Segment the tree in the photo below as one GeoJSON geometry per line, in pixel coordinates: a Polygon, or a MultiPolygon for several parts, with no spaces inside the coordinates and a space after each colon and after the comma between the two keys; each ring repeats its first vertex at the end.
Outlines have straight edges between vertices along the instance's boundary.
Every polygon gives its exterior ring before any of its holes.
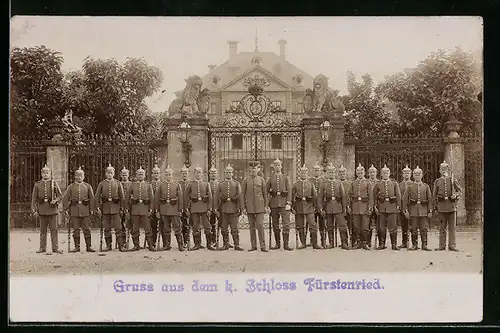
{"type": "Polygon", "coordinates": [[[391,130],[392,122],[389,115],[385,110],[382,103],[377,97],[373,95],[374,89],[373,81],[370,75],[366,74],[362,76],[362,82],[357,82],[355,75],[351,72],[347,72],[347,86],[348,94],[341,97],[346,108],[345,127],[346,135],[351,137],[358,138],[373,136],[389,135],[391,130]]]}
{"type": "Polygon", "coordinates": [[[453,117],[463,122],[465,131],[474,131],[475,124],[481,120],[481,110],[478,106],[477,98],[478,88],[474,84],[480,81],[480,73],[472,55],[457,48],[451,52],[440,50],[433,53],[416,67],[391,76],[376,88],[376,92],[390,101],[396,103],[396,108],[400,122],[400,130],[408,133],[424,135],[442,133],[446,132],[445,123],[453,117]]]}
{"type": "Polygon", "coordinates": [[[29,48],[14,48],[11,50],[10,69],[10,81],[11,85],[10,94],[11,135],[15,137],[24,135],[28,133],[34,135],[41,135],[46,133],[45,123],[52,118],[61,114],[62,88],[63,75],[61,69],[63,62],[63,57],[61,53],[51,50],[44,46],[37,46],[29,48]]]}

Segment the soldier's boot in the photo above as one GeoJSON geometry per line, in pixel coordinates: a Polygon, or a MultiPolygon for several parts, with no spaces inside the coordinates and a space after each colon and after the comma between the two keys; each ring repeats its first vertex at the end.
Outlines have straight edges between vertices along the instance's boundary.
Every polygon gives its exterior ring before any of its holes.
{"type": "Polygon", "coordinates": [[[45,253],[46,251],[46,249],[41,248],[37,251],[35,252],[37,253],[45,253]]]}
{"type": "Polygon", "coordinates": [[[189,232],[185,231],[182,234],[183,237],[182,237],[184,244],[183,242],[183,246],[185,249],[189,249],[190,245],[189,243],[190,237],[189,232]]]}
{"type": "Polygon", "coordinates": [[[300,231],[299,232],[299,237],[301,244],[298,248],[299,249],[305,249],[306,247],[306,236],[304,231],[302,230],[300,231]]]}
{"type": "Polygon", "coordinates": [[[201,234],[199,235],[193,236],[194,243],[194,247],[190,249],[192,250],[190,251],[195,251],[201,249],[201,234]]]}
{"type": "Polygon", "coordinates": [[[138,237],[136,238],[133,237],[132,239],[133,243],[133,247],[128,251],[136,252],[134,251],[139,251],[140,249],[140,242],[138,237]]]}
{"type": "Polygon", "coordinates": [[[117,240],[118,248],[120,252],[126,252],[127,250],[125,235],[121,235],[123,236],[117,236],[117,240]]]}
{"type": "Polygon", "coordinates": [[[348,235],[347,230],[340,230],[341,245],[341,249],[346,250],[350,250],[348,243],[348,235]]]}
{"type": "Polygon", "coordinates": [[[222,234],[223,243],[222,247],[219,248],[219,251],[225,251],[229,249],[229,235],[227,234],[222,234]]]}
{"type": "Polygon", "coordinates": [[[326,249],[326,232],[323,230],[321,230],[320,233],[321,243],[321,247],[324,249],[326,249]]]}
{"type": "Polygon", "coordinates": [[[421,232],[421,236],[422,248],[423,251],[430,251],[432,250],[428,248],[427,243],[428,239],[427,238],[427,233],[425,232],[421,232]]]}
{"type": "Polygon", "coordinates": [[[201,249],[205,249],[205,248],[202,244],[202,236],[200,232],[200,235],[198,237],[198,244],[200,248],[201,249]]]}
{"type": "Polygon", "coordinates": [[[289,245],[289,233],[285,233],[284,231],[283,236],[283,246],[284,250],[289,251],[293,251],[293,250],[289,245]]]}
{"type": "Polygon", "coordinates": [[[73,236],[74,243],[75,245],[74,249],[69,251],[71,253],[72,253],[80,252],[80,237],[78,236],[73,236]]]}
{"type": "Polygon", "coordinates": [[[412,247],[407,250],[411,251],[414,251],[419,249],[418,244],[418,236],[416,232],[413,232],[411,233],[412,247]]]}
{"type": "Polygon", "coordinates": [[[318,244],[317,233],[313,232],[312,234],[311,232],[312,238],[312,245],[313,249],[317,249],[318,250],[323,249],[323,247],[319,245],[318,244]]]}
{"type": "Polygon", "coordinates": [[[91,241],[91,236],[87,236],[83,239],[85,239],[86,247],[86,251],[89,252],[97,252],[92,248],[91,241]]]}
{"type": "Polygon", "coordinates": [[[52,248],[52,253],[57,254],[62,254],[64,251],[58,248],[54,248],[53,250],[52,248]]]}
{"type": "Polygon", "coordinates": [[[177,243],[179,251],[182,252],[186,250],[184,246],[184,242],[182,232],[181,234],[175,235],[175,236],[177,243]]]}
{"type": "Polygon", "coordinates": [[[275,242],[276,242],[275,246],[270,247],[271,250],[276,250],[281,248],[281,239],[280,230],[275,230],[274,233],[275,242]]]}
{"type": "Polygon", "coordinates": [[[391,245],[391,249],[397,251],[399,251],[399,247],[397,245],[397,232],[391,232],[390,235],[391,245]]]}
{"type": "Polygon", "coordinates": [[[386,244],[386,238],[387,232],[384,233],[380,231],[377,236],[379,241],[379,246],[375,249],[378,250],[382,250],[387,248],[385,242],[386,244]]]}
{"type": "Polygon", "coordinates": [[[105,252],[111,251],[113,250],[112,245],[112,237],[107,237],[105,238],[106,246],[104,253],[105,252]]]}
{"type": "MultiPolygon", "coordinates": [[[[239,244],[239,234],[235,234],[237,233],[233,234],[232,233],[234,244],[234,250],[237,251],[244,251],[244,250],[239,244]]],[[[228,236],[228,244],[229,242],[229,234],[228,236]]]]}
{"type": "Polygon", "coordinates": [[[156,245],[154,241],[153,240],[152,236],[148,236],[150,237],[147,237],[147,243],[148,249],[149,251],[154,252],[156,251],[155,245],[156,245]]]}
{"type": "Polygon", "coordinates": [[[364,238],[362,239],[360,239],[361,247],[361,248],[365,250],[369,250],[371,249],[369,245],[368,245],[371,241],[371,236],[372,234],[371,229],[370,231],[366,233],[364,238]]]}
{"type": "Polygon", "coordinates": [[[164,241],[163,248],[160,250],[164,251],[168,251],[172,249],[171,244],[171,234],[165,234],[167,233],[163,234],[163,239],[164,241]]]}
{"type": "Polygon", "coordinates": [[[334,231],[332,230],[333,231],[328,231],[328,237],[330,241],[330,242],[327,248],[329,249],[333,249],[335,244],[334,243],[334,231]]]}
{"type": "Polygon", "coordinates": [[[212,246],[213,242],[212,238],[213,238],[211,233],[206,233],[205,236],[206,236],[207,248],[207,249],[211,251],[215,251],[216,249],[212,246]]]}

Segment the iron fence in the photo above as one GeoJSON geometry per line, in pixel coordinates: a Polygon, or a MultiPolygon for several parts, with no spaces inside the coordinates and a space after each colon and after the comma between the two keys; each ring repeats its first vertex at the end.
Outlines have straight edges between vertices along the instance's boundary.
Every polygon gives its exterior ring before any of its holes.
{"type": "Polygon", "coordinates": [[[467,224],[473,224],[478,222],[476,221],[483,221],[482,207],[483,197],[483,150],[483,141],[481,136],[466,136],[465,139],[464,149],[465,161],[465,204],[467,212],[467,224]]]}

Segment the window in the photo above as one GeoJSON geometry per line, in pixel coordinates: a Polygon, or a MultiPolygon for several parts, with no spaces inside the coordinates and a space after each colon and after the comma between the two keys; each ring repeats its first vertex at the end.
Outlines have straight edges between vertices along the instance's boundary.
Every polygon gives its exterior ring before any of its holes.
{"type": "Polygon", "coordinates": [[[236,135],[232,135],[232,149],[243,149],[243,135],[239,134],[234,134],[236,135]]]}
{"type": "Polygon", "coordinates": [[[254,57],[251,62],[253,64],[261,64],[262,60],[260,57],[254,57]]]}
{"type": "Polygon", "coordinates": [[[211,108],[210,106],[209,114],[216,114],[217,105],[214,101],[212,104],[211,102],[211,108]]]}
{"type": "Polygon", "coordinates": [[[281,101],[273,101],[272,104],[275,109],[281,110],[281,101]]]}
{"type": "Polygon", "coordinates": [[[216,75],[215,74],[212,78],[212,80],[213,84],[218,85],[220,81],[220,78],[216,75]]]}
{"type": "Polygon", "coordinates": [[[282,149],[282,136],[279,134],[272,134],[271,137],[271,148],[274,149],[282,149]]]}

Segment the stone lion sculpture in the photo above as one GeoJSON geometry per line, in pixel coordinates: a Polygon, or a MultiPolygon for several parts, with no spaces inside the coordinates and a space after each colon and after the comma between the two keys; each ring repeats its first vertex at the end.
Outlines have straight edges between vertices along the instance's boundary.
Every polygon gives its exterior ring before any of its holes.
{"type": "Polygon", "coordinates": [[[320,74],[315,77],[313,84],[313,90],[308,89],[308,94],[307,92],[304,101],[305,112],[325,112],[327,113],[332,112],[336,115],[342,115],[344,111],[344,106],[340,99],[335,96],[334,92],[328,85],[328,79],[324,74],[320,74]]]}
{"type": "Polygon", "coordinates": [[[181,109],[185,111],[190,114],[195,114],[199,113],[199,105],[198,105],[202,82],[201,78],[197,75],[193,75],[186,79],[186,86],[182,94],[182,100],[181,109]]]}

